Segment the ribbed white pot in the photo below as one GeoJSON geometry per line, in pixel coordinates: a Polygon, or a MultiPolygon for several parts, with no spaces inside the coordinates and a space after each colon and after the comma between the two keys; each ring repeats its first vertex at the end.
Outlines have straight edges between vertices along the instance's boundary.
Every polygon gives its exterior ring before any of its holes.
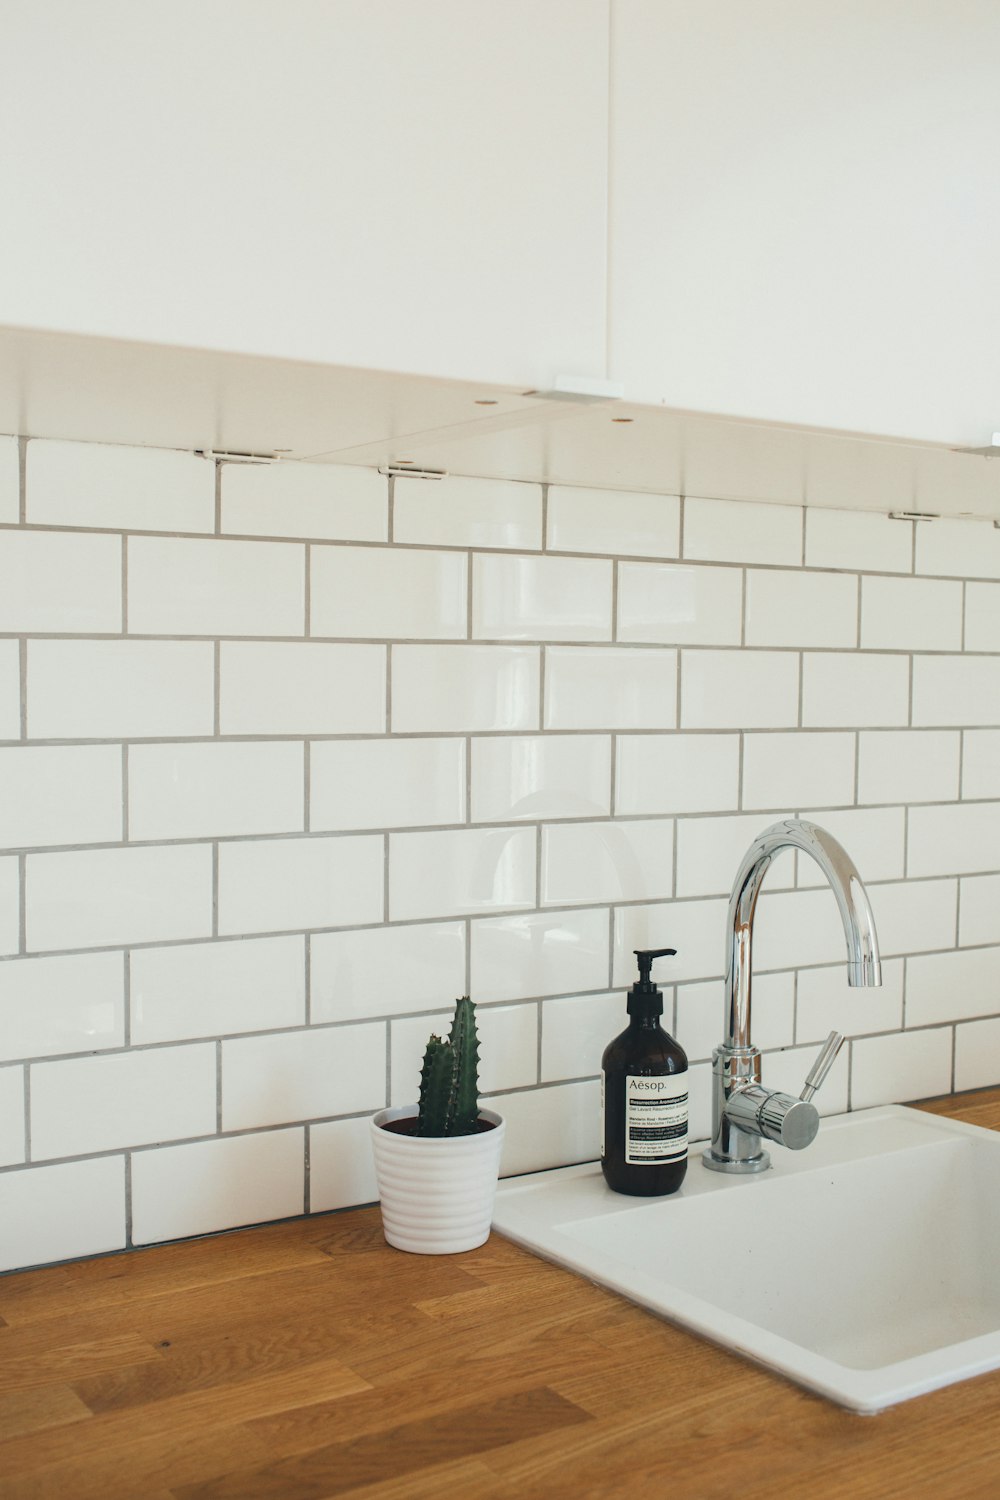
{"type": "Polygon", "coordinates": [[[479,1117],[494,1124],[495,1128],[475,1135],[439,1138],[402,1135],[380,1128],[387,1121],[416,1117],[416,1105],[382,1110],[372,1118],[371,1132],[385,1240],[397,1249],[420,1254],[452,1254],[474,1249],[489,1237],[505,1130],[503,1118],[488,1109],[481,1109],[479,1117]]]}

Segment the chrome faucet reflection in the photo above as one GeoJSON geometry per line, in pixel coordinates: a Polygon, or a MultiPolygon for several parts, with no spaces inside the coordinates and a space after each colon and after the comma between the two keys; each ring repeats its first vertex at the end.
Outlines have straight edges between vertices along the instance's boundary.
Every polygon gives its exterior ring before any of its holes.
{"type": "Polygon", "coordinates": [[[799,1099],[761,1087],[761,1052],[751,1044],[751,974],[753,921],[761,884],[774,858],[785,849],[802,850],[818,863],[834,892],[843,922],[848,950],[848,983],[853,986],[882,984],[875,923],[867,894],[854,865],[840,844],[823,829],[807,821],[788,819],[770,826],[755,840],[744,857],[733,885],[727,922],[726,1036],[713,1055],[713,1137],[702,1159],[711,1170],[734,1173],[756,1173],[771,1165],[763,1138],[797,1150],[809,1145],[819,1129],[819,1114],[810,1101],[828,1073],[845,1038],[833,1031],[809,1073],[799,1099]]]}

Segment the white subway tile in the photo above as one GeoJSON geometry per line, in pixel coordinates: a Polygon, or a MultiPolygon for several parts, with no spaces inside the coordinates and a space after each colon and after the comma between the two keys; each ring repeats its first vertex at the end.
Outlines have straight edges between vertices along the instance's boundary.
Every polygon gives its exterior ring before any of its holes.
{"type": "Polygon", "coordinates": [[[210,1233],[241,1226],[300,1215],[304,1208],[304,1133],[303,1129],[260,1132],[244,1136],[136,1152],[132,1158],[132,1240],[136,1245],[210,1233]]]}
{"type": "Polygon", "coordinates": [[[910,573],[912,565],[912,525],[895,521],[885,514],[807,507],[805,511],[806,548],[805,559],[807,567],[887,572],[910,573]]]}
{"type": "Polygon", "coordinates": [[[42,1263],[104,1253],[126,1247],[125,1182],[124,1157],[118,1156],[16,1171],[0,1176],[0,1270],[13,1270],[42,1263]]]}
{"type": "Polygon", "coordinates": [[[541,1038],[541,1080],[547,1082],[598,1076],[603,1053],[610,1042],[623,1031],[628,1023],[623,996],[614,993],[547,1000],[542,1007],[541,1038]]]}
{"type": "Polygon", "coordinates": [[[1000,1013],[1000,947],[983,947],[909,957],[907,961],[905,1023],[908,1029],[1000,1013]]]}
{"type": "Polygon", "coordinates": [[[962,583],[914,578],[865,577],[862,582],[861,646],[867,649],[894,649],[910,651],[959,650],[962,645],[962,583]]]}
{"type": "MultiPolygon", "coordinates": [[[[898,1030],[902,1027],[903,1009],[903,961],[897,959],[882,961],[882,986],[849,986],[846,967],[842,962],[828,967],[804,969],[798,973],[797,1024],[798,1043],[820,1044],[834,1028],[849,1037],[898,1030]]],[[[756,1007],[756,980],[753,1000],[756,1007]]]]}
{"type": "Polygon", "coordinates": [[[609,916],[606,908],[554,913],[523,913],[472,922],[471,927],[471,991],[474,999],[483,1001],[524,998],[570,993],[601,988],[607,984],[609,965],[609,916]]]}
{"type": "Polygon", "coordinates": [[[305,947],[301,936],[203,943],[136,950],[131,954],[131,1043],[146,1044],[298,1026],[305,1022],[305,947]]]}
{"type": "Polygon", "coordinates": [[[739,739],[738,735],[673,733],[619,736],[617,744],[615,809],[619,815],[722,811],[737,806],[739,791],[739,739]]]}
{"type": "Polygon", "coordinates": [[[964,878],[960,881],[959,928],[959,946],[973,946],[985,944],[1000,944],[1000,875],[992,874],[964,878]]]}
{"type": "Polygon", "coordinates": [[[754,935],[754,969],[761,972],[840,962],[846,964],[847,952],[844,930],[833,892],[825,884],[821,889],[784,892],[766,888],[757,905],[754,935]]]}
{"type": "Polygon", "coordinates": [[[909,660],[906,656],[841,653],[807,653],[803,657],[802,724],[808,727],[879,727],[907,724],[909,689],[909,660]]]}
{"type": "Polygon", "coordinates": [[[223,532],[267,536],[359,541],[386,541],[388,533],[388,480],[376,470],[352,466],[291,461],[268,465],[225,463],[221,466],[221,516],[223,532]]]}
{"type": "Polygon", "coordinates": [[[10,960],[0,968],[0,1060],[97,1051],[124,1045],[124,955],[112,952],[10,960]]]}
{"type": "Polygon", "coordinates": [[[175,743],[160,745],[135,745],[129,752],[129,837],[135,841],[294,832],[304,828],[304,752],[301,742],[175,743]]]}
{"type": "Polygon", "coordinates": [[[953,947],[956,937],[956,915],[958,884],[957,880],[909,880],[869,886],[868,892],[875,918],[881,955],[902,954],[953,947]]]}
{"type": "Polygon", "coordinates": [[[334,644],[319,642],[224,642],[220,645],[220,732],[225,735],[320,734],[375,734],[384,732],[386,711],[386,648],[381,645],[334,644]]]}
{"type": "Polygon", "coordinates": [[[436,482],[398,477],[394,480],[393,533],[394,542],[463,547],[482,547],[539,550],[542,543],[542,486],[512,481],[451,477],[436,482]]]}
{"type": "Polygon", "coordinates": [[[670,946],[677,949],[676,957],[657,960],[658,984],[662,987],[676,981],[716,978],[720,980],[719,1001],[720,1027],[722,1015],[721,978],[723,974],[728,899],[681,901],[622,907],[615,910],[613,936],[613,983],[616,988],[630,987],[636,976],[635,950],[670,946]]]}
{"type": "MultiPolygon", "coordinates": [[[[537,1081],[538,1033],[538,1005],[529,1004],[476,1008],[477,1028],[480,1040],[479,1082],[481,1093],[524,1087],[537,1081]]],[[[393,1021],[391,1027],[391,1104],[397,1107],[415,1103],[418,1097],[423,1056],[430,1035],[447,1036],[453,1013],[450,1009],[436,1014],[408,1017],[393,1021]]]]}
{"type": "Polygon", "coordinates": [[[657,899],[673,893],[673,821],[668,819],[560,824],[543,828],[541,860],[541,904],[548,905],[657,899]]]}
{"type": "Polygon", "coordinates": [[[0,857],[0,955],[17,954],[20,944],[20,873],[18,856],[0,857]]]}
{"type": "Polygon", "coordinates": [[[551,819],[609,814],[611,790],[611,740],[609,736],[569,735],[473,739],[471,750],[471,817],[473,822],[551,819]]]}
{"type": "MultiPolygon", "coordinates": [[[[956,731],[900,730],[896,731],[864,731],[859,738],[858,802],[863,803],[908,803],[953,800],[959,793],[960,737],[956,731]]],[[[1000,775],[995,793],[1000,796],[1000,775]]]]}
{"type": "Polygon", "coordinates": [[[958,1092],[994,1086],[1000,1077],[1000,1017],[960,1025],[955,1028],[954,1090],[958,1092]]]}
{"type": "Polygon", "coordinates": [[[212,851],[208,844],[105,849],[28,855],[27,860],[25,898],[28,951],[98,947],[209,936],[212,924],[212,851]]]}
{"type": "Polygon", "coordinates": [[[464,822],[465,815],[465,742],[461,739],[420,738],[316,742],[310,750],[310,827],[314,830],[393,828],[464,822]]]}
{"type": "Polygon", "coordinates": [[[540,653],[538,647],[465,645],[461,646],[396,645],[392,650],[392,728],[395,733],[476,732],[537,729],[539,724],[539,693],[540,653]]]}
{"type": "Polygon", "coordinates": [[[122,543],[120,537],[58,532],[0,530],[0,630],[5,632],[116,633],[122,630],[122,543]]]}
{"type": "Polygon", "coordinates": [[[503,828],[390,834],[389,879],[389,916],[394,921],[486,912],[535,904],[535,830],[530,828],[503,828]]]}
{"type": "Polygon", "coordinates": [[[465,993],[465,923],[456,921],[382,927],[313,935],[311,942],[311,1016],[314,1023],[332,1022],[434,1009],[465,993]]]}
{"type": "Polygon", "coordinates": [[[798,718],[799,680],[799,657],[794,652],[686,650],[681,653],[681,727],[688,729],[733,728],[783,728],[795,725],[798,718]]]}
{"type": "Polygon", "coordinates": [[[20,1067],[0,1067],[0,1167],[21,1164],[25,1159],[25,1138],[24,1069],[20,1067]]]}
{"type": "MultiPolygon", "coordinates": [[[[757,813],[719,817],[681,818],[677,820],[677,896],[684,897],[729,894],[743,857],[756,837],[768,826],[768,819],[757,813]]],[[[789,854],[776,863],[769,873],[768,885],[772,889],[790,887],[794,880],[794,862],[789,854]]]]}
{"type": "Polygon", "coordinates": [[[966,726],[1000,724],[1000,657],[930,656],[913,657],[913,724],[918,725],[949,725],[966,726]]]}
{"type": "MultiPolygon", "coordinates": [[[[904,876],[905,812],[901,807],[871,809],[803,810],[803,818],[820,825],[840,843],[857,869],[863,881],[870,882],[900,879],[904,876]]],[[[827,885],[826,879],[817,863],[808,856],[799,856],[797,885],[805,887],[827,885]]]]}
{"type": "Polygon", "coordinates": [[[1000,730],[983,730],[966,730],[963,739],[962,774],[962,796],[967,799],[986,798],[1000,798],[1000,730]]]}
{"type": "Polygon", "coordinates": [[[550,551],[592,552],[609,555],[667,558],[678,556],[680,505],[678,496],[557,486],[550,486],[547,499],[547,546],[550,551]]]}
{"type": "Polygon", "coordinates": [[[134,537],[128,541],[128,629],[132,634],[290,636],[303,635],[305,624],[305,548],[291,543],[204,539],[134,537]]]}
{"type": "Polygon", "coordinates": [[[0,437],[0,522],[7,524],[17,524],[20,516],[20,460],[18,439],[12,436],[0,437]]]}
{"type": "Polygon", "coordinates": [[[310,633],[315,636],[409,639],[427,638],[465,640],[468,626],[467,595],[467,564],[464,554],[393,548],[316,546],[310,549],[310,633]]]}
{"type": "Polygon", "coordinates": [[[969,582],[965,590],[965,629],[964,648],[969,651],[1000,652],[1000,584],[969,582]]]}
{"type": "Polygon", "coordinates": [[[479,639],[592,641],[612,638],[612,563],[606,560],[494,554],[476,554],[473,559],[473,592],[472,635],[479,639]]]}
{"type": "Polygon", "coordinates": [[[0,739],[17,740],[20,736],[20,648],[18,640],[0,640],[0,739]]]}
{"type": "MultiPolygon", "coordinates": [[[[767,1053],[762,1060],[762,1082],[766,1088],[775,1089],[797,1096],[817,1055],[816,1046],[767,1053]]],[[[845,1047],[836,1060],[825,1082],[813,1101],[820,1115],[827,1116],[846,1112],[848,1104],[848,1053],[845,1047]]]]}
{"type": "Polygon", "coordinates": [[[507,1176],[598,1159],[601,1149],[600,1084],[596,1080],[558,1085],[506,1095],[490,1104],[503,1115],[507,1126],[500,1175],[507,1176]]]}
{"type": "Polygon", "coordinates": [[[907,1102],[948,1093],[951,1086],[951,1032],[945,1028],[867,1038],[852,1043],[851,1076],[851,1102],[854,1110],[895,1102],[907,1102]]]}
{"type": "Polygon", "coordinates": [[[747,734],[744,739],[743,782],[743,804],[745,808],[797,809],[807,805],[830,806],[852,803],[854,799],[855,737],[853,733],[791,732],[766,734],[747,734]]]}
{"type": "Polygon", "coordinates": [[[376,1110],[386,1103],[386,1028],[384,1023],[331,1027],[317,1027],[279,1034],[223,1041],[222,1052],[223,1129],[229,1131],[376,1110]]]}
{"type": "Polygon", "coordinates": [[[857,645],[857,579],[842,573],[762,571],[750,569],[746,576],[746,645],[752,646],[851,647],[857,645]]]}
{"type": "Polygon", "coordinates": [[[27,747],[0,749],[0,845],[7,848],[117,841],[122,837],[122,754],[119,746],[27,747]]]}
{"type": "Polygon", "coordinates": [[[937,520],[932,523],[918,524],[916,528],[916,573],[955,576],[962,578],[1000,578],[1000,532],[989,522],[953,520],[937,520]]]}
{"type": "Polygon", "coordinates": [[[212,642],[134,641],[51,641],[29,641],[27,661],[27,728],[31,738],[90,738],[211,735],[214,722],[214,663],[212,642]]]}
{"type": "Polygon", "coordinates": [[[994,871],[1000,863],[1000,802],[916,807],[910,809],[907,874],[912,877],[994,871]]]}
{"type": "MultiPolygon", "coordinates": [[[[705,983],[679,986],[677,990],[677,1014],[675,1035],[691,1060],[710,1060],[715,1049],[723,1041],[724,987],[718,980],[705,983]]],[[[795,976],[791,974],[755,975],[753,986],[753,1042],[762,1049],[791,1046],[794,1039],[795,1000],[795,976]]]]}
{"type": "Polygon", "coordinates": [[[315,1124],[309,1128],[310,1150],[310,1212],[315,1214],[372,1202],[379,1198],[370,1139],[370,1117],[362,1117],[315,1124]]]}
{"type": "Polygon", "coordinates": [[[384,839],[377,836],[292,838],[226,843],[219,846],[219,887],[218,912],[220,933],[232,934],[360,925],[383,921],[384,839]]]}
{"type": "Polygon", "coordinates": [[[735,501],[694,498],[689,496],[685,499],[683,552],[684,558],[749,564],[760,563],[799,567],[802,559],[803,512],[799,507],[735,501]]]}
{"type": "Polygon", "coordinates": [[[603,647],[551,647],[546,650],[545,727],[551,729],[670,729],[676,725],[677,652],[670,650],[603,647]]]}
{"type": "Polygon", "coordinates": [[[742,574],[740,569],[622,563],[619,568],[617,637],[620,641],[679,644],[740,645],[742,624],[742,574]]]}
{"type": "Polygon", "coordinates": [[[27,519],[30,523],[125,530],[146,530],[180,532],[211,532],[215,525],[215,464],[189,453],[176,450],[42,439],[30,441],[27,447],[26,472],[27,519]]]}
{"type": "Polygon", "coordinates": [[[214,1044],[201,1043],[34,1064],[31,1070],[31,1138],[33,1159],[90,1154],[186,1137],[216,1133],[216,1065],[214,1044]]]}

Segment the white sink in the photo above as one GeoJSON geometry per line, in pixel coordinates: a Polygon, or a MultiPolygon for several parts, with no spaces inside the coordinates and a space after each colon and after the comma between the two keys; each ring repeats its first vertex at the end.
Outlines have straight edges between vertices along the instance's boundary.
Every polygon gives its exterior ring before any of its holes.
{"type": "Polygon", "coordinates": [[[673,1197],[642,1200],[615,1195],[605,1185],[598,1165],[579,1166],[508,1180],[499,1187],[493,1225],[512,1240],[855,1411],[870,1413],[1000,1365],[1000,1133],[896,1106],[825,1119],[816,1142],[804,1152],[772,1150],[773,1169],[757,1177],[729,1177],[705,1170],[694,1146],[684,1186],[673,1197]]]}

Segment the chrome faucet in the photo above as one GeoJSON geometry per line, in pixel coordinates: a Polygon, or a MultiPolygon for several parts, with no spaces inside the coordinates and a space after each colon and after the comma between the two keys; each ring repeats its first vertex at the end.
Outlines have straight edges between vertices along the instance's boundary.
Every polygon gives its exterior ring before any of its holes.
{"type": "Polygon", "coordinates": [[[774,858],[785,849],[799,849],[815,858],[834,892],[843,922],[848,950],[848,983],[853,986],[881,984],[880,960],[874,920],[867,894],[853,863],[839,843],[825,830],[807,821],[788,819],[770,826],[752,843],[741,864],[731,894],[727,923],[725,1040],[713,1053],[713,1137],[703,1156],[704,1165],[712,1170],[734,1173],[757,1173],[770,1166],[770,1156],[762,1146],[762,1137],[796,1150],[808,1146],[818,1133],[819,1115],[811,1099],[829,1071],[845,1038],[832,1031],[808,1076],[799,1099],[761,1086],[761,1053],[750,1043],[752,938],[755,909],[762,882],[774,858]]]}

